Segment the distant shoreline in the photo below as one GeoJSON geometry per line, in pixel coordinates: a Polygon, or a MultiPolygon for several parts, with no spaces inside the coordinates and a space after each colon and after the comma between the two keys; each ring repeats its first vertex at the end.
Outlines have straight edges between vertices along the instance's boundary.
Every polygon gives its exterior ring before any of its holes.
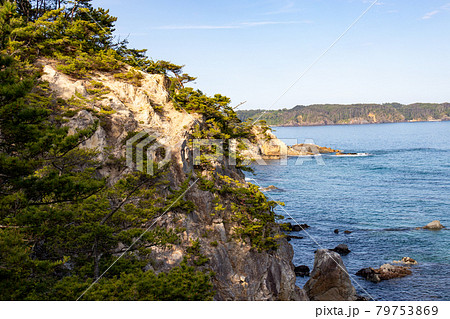
{"type": "Polygon", "coordinates": [[[450,121],[450,103],[443,103],[439,104],[429,103],[418,103],[406,105],[395,103],[386,103],[384,104],[354,104],[350,105],[330,104],[321,104],[305,106],[298,105],[291,109],[269,110],[239,110],[236,112],[239,118],[243,121],[250,120],[264,120],[268,126],[283,126],[287,127],[308,126],[341,125],[371,124],[413,122],[450,121]]]}
{"type": "Polygon", "coordinates": [[[413,120],[405,121],[387,122],[383,122],[361,123],[344,123],[322,124],[316,124],[288,125],[267,125],[270,127],[312,127],[333,126],[344,126],[365,125],[370,125],[389,124],[410,123],[419,123],[440,122],[450,122],[450,119],[443,119],[441,120],[413,120]]]}

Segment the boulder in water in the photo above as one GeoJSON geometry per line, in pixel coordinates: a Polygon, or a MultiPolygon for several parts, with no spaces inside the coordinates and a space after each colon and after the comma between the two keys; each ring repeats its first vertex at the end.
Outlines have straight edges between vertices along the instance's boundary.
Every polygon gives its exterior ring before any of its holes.
{"type": "Polygon", "coordinates": [[[439,220],[436,220],[431,222],[422,228],[432,230],[437,230],[445,228],[440,222],[439,220]]]}
{"type": "Polygon", "coordinates": [[[273,185],[270,185],[267,187],[259,189],[264,192],[276,190],[279,190],[279,188],[277,188],[277,187],[273,185]]]}
{"type": "Polygon", "coordinates": [[[335,229],[334,232],[335,234],[339,234],[339,229],[335,229]]]}
{"type": "Polygon", "coordinates": [[[347,245],[343,244],[339,244],[339,245],[332,249],[329,250],[339,253],[341,255],[346,255],[350,253],[351,252],[348,247],[347,245]]]}
{"type": "Polygon", "coordinates": [[[412,274],[412,271],[407,267],[391,265],[392,264],[385,264],[376,269],[371,268],[366,268],[359,270],[355,275],[360,276],[368,280],[376,283],[385,280],[389,280],[395,278],[401,278],[412,274]]]}
{"type": "Polygon", "coordinates": [[[397,261],[393,261],[393,263],[398,263],[410,265],[417,264],[418,262],[412,258],[408,257],[403,257],[401,260],[397,261]]]}
{"type": "Polygon", "coordinates": [[[380,268],[376,270],[381,280],[387,280],[395,278],[401,278],[412,274],[412,272],[409,268],[401,266],[397,266],[389,264],[385,264],[380,267],[380,268]]]}
{"type": "Polygon", "coordinates": [[[369,267],[370,268],[364,268],[360,270],[356,273],[356,275],[364,278],[369,281],[376,283],[380,282],[381,280],[380,278],[373,268],[369,267]]]}
{"type": "Polygon", "coordinates": [[[348,230],[346,230],[345,229],[344,234],[351,234],[352,232],[348,230]]]}
{"type": "Polygon", "coordinates": [[[300,276],[302,277],[309,276],[310,274],[310,270],[308,266],[304,265],[299,265],[301,266],[296,266],[294,269],[296,276],[300,276]]]}
{"type": "Polygon", "coordinates": [[[352,284],[349,276],[341,257],[338,253],[323,249],[321,249],[316,251],[314,265],[311,277],[305,285],[304,289],[311,300],[322,301],[353,301],[357,299],[355,287],[352,284]]]}

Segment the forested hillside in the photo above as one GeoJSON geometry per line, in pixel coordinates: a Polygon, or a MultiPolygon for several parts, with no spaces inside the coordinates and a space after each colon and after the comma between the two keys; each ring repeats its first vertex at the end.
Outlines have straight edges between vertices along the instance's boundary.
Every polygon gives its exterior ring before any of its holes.
{"type": "Polygon", "coordinates": [[[266,111],[262,110],[248,110],[236,111],[241,120],[256,119],[265,120],[268,125],[279,126],[322,125],[345,124],[389,123],[394,122],[420,121],[441,120],[450,120],[450,103],[445,103],[441,104],[419,103],[404,105],[396,103],[390,103],[386,104],[368,104],[336,105],[332,104],[303,106],[299,105],[291,109],[273,110],[266,111]]]}

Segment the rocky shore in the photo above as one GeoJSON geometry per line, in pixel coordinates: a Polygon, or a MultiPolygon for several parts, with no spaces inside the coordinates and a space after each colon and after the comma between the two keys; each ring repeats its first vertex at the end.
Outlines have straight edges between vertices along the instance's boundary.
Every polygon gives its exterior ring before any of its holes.
{"type": "Polygon", "coordinates": [[[313,144],[302,143],[291,146],[286,145],[283,141],[279,140],[270,130],[263,131],[261,127],[254,127],[254,131],[256,138],[256,142],[246,146],[248,148],[241,153],[248,158],[258,160],[260,159],[265,160],[277,160],[282,158],[300,156],[312,156],[324,154],[331,154],[344,155],[349,154],[339,150],[320,146],[313,144]]]}

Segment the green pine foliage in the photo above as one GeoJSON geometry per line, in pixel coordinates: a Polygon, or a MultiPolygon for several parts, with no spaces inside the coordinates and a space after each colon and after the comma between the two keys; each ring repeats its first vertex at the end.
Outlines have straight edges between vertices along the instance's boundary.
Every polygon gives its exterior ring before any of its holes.
{"type": "MultiPolygon", "coordinates": [[[[188,300],[193,301],[212,300],[214,294],[210,278],[210,274],[197,271],[194,266],[188,266],[184,261],[181,265],[172,269],[168,273],[163,272],[156,274],[152,271],[143,271],[139,269],[135,271],[121,274],[111,278],[103,278],[96,284],[83,296],[83,300],[131,301],[184,301],[188,300]]],[[[89,286],[88,283],[81,283],[72,276],[58,283],[54,288],[54,293],[58,300],[73,300],[80,296],[89,286]],[[75,290],[68,291],[67,287],[75,287],[75,290]]]]}
{"type": "Polygon", "coordinates": [[[278,240],[285,237],[280,231],[277,221],[283,218],[283,216],[276,214],[274,210],[276,206],[284,204],[280,202],[268,201],[264,194],[260,191],[258,186],[247,183],[241,183],[237,180],[221,174],[217,172],[211,172],[207,177],[199,175],[199,185],[202,190],[212,192],[215,196],[215,211],[214,215],[218,215],[228,222],[234,222],[234,226],[235,239],[250,243],[252,247],[258,252],[274,250],[278,248],[278,240]]]}
{"type": "MultiPolygon", "coordinates": [[[[195,90],[191,88],[179,88],[173,95],[173,100],[177,109],[193,113],[201,114],[203,118],[202,124],[197,123],[191,137],[198,139],[210,139],[223,140],[223,156],[227,157],[236,156],[235,161],[237,167],[243,170],[252,170],[243,164],[245,159],[238,152],[234,153],[230,153],[230,142],[233,138],[239,143],[238,147],[243,147],[242,139],[255,140],[255,136],[251,129],[253,125],[249,122],[243,122],[238,118],[236,113],[230,105],[230,98],[217,94],[213,97],[209,97],[199,90],[195,90]]],[[[203,169],[211,169],[211,159],[208,158],[208,150],[202,152],[201,159],[203,169]]],[[[212,148],[209,153],[215,153],[212,148]]]]}

